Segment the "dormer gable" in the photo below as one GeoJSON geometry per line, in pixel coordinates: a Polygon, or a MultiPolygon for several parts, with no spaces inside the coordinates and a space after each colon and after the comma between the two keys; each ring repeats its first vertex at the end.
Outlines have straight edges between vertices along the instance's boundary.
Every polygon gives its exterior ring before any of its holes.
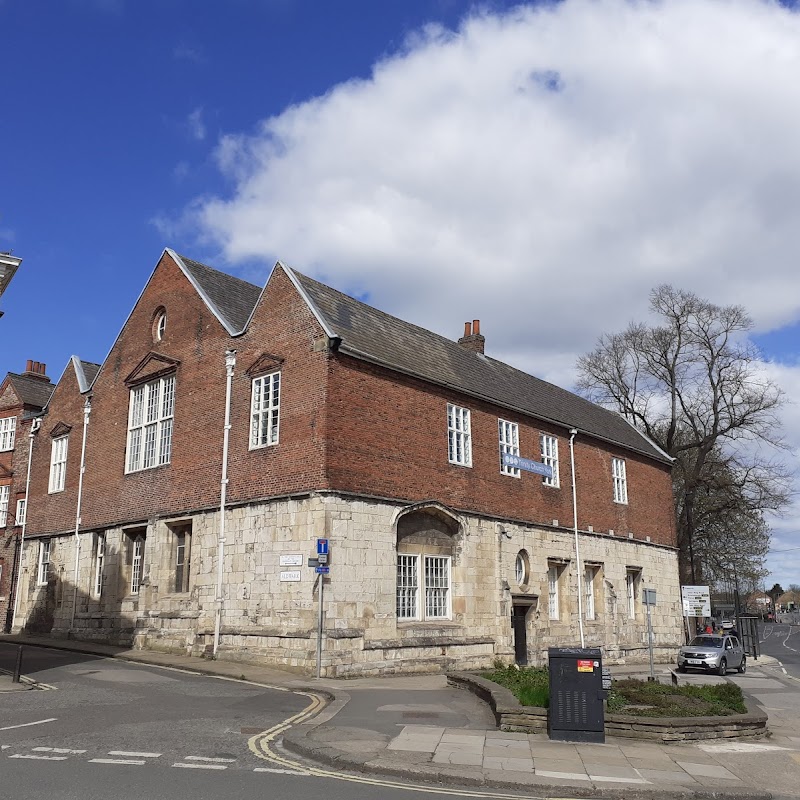
{"type": "Polygon", "coordinates": [[[131,388],[137,385],[151,381],[173,372],[180,365],[180,361],[151,351],[146,355],[126,378],[124,382],[127,387],[131,388]]]}
{"type": "Polygon", "coordinates": [[[280,369],[285,360],[281,357],[270,353],[262,353],[244,373],[250,377],[253,377],[280,369]]]}
{"type": "Polygon", "coordinates": [[[60,420],[51,430],[49,433],[50,438],[54,439],[59,438],[65,436],[69,434],[72,428],[72,426],[60,420]]]}

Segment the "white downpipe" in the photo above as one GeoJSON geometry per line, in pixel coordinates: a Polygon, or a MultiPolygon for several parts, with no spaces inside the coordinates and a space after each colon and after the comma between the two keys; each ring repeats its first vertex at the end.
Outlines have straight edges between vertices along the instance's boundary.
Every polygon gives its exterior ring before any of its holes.
{"type": "Polygon", "coordinates": [[[74,629],[79,579],[80,539],[81,513],[82,507],[82,492],[85,469],[85,456],[87,432],[91,410],[91,401],[88,395],[85,401],[80,465],[75,528],[75,555],[74,578],[74,588],[70,630],[74,629]]]}
{"type": "Polygon", "coordinates": [[[41,418],[34,418],[31,423],[31,428],[29,432],[29,446],[27,470],[25,494],[25,515],[21,531],[19,553],[19,562],[17,566],[17,571],[13,613],[12,618],[12,630],[14,627],[18,611],[19,603],[19,597],[21,592],[22,572],[22,564],[26,527],[29,514],[29,493],[34,436],[41,426],[41,418]]]}
{"type": "Polygon", "coordinates": [[[223,598],[224,558],[225,532],[225,515],[228,479],[228,460],[230,421],[230,413],[232,386],[232,380],[236,359],[234,350],[228,350],[225,357],[226,373],[226,390],[224,430],[220,504],[220,513],[217,566],[216,609],[213,654],[215,658],[218,652],[220,636],[223,598]]]}
{"type": "Polygon", "coordinates": [[[580,554],[577,511],[576,478],[574,452],[574,439],[578,431],[574,428],[570,430],[570,449],[572,480],[573,517],[574,529],[578,592],[578,614],[581,648],[585,648],[585,642],[583,622],[583,585],[582,564],[580,554]]]}

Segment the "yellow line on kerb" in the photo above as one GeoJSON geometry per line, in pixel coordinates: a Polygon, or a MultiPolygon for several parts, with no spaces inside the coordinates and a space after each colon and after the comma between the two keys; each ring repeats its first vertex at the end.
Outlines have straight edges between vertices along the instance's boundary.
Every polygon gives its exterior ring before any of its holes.
{"type": "MultiPolygon", "coordinates": [[[[251,737],[248,741],[249,748],[256,757],[294,771],[301,775],[323,777],[385,788],[403,789],[409,791],[458,797],[490,798],[494,800],[518,800],[525,795],[440,788],[362,776],[306,765],[277,753],[270,746],[279,735],[293,725],[301,723],[312,717],[325,706],[324,698],[311,692],[289,690],[294,693],[310,698],[311,702],[303,710],[266,730],[251,737]]],[[[572,800],[562,797],[557,800],[572,800]]],[[[545,796],[538,800],[549,800],[545,796]]]]}

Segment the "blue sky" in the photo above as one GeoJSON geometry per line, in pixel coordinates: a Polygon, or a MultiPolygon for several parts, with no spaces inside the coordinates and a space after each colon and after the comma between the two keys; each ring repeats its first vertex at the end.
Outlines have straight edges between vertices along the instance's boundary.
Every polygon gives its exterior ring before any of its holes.
{"type": "MultiPolygon", "coordinates": [[[[790,5],[756,0],[579,0],[534,4],[406,0],[311,2],[307,0],[0,0],[4,68],[0,72],[4,117],[0,130],[0,251],[11,250],[24,261],[0,303],[0,372],[23,370],[27,358],[43,362],[56,381],[71,355],[102,362],[165,246],[260,284],[276,258],[409,320],[457,339],[466,320],[481,318],[488,353],[561,385],[571,386],[577,356],[591,349],[598,336],[646,318],[648,290],[666,281],[718,303],[744,303],[755,320],[754,340],[765,351],[761,368],[793,397],[799,393],[800,189],[800,20],[790,5]]],[[[774,581],[800,584],[800,550],[794,548],[798,507],[775,522],[774,581]]],[[[792,402],[783,416],[790,446],[800,447],[800,409],[792,402]]]]}

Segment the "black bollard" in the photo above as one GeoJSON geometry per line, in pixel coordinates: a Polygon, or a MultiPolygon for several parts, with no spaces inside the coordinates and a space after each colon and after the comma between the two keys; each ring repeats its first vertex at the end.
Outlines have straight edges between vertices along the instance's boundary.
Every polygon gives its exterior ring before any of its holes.
{"type": "Polygon", "coordinates": [[[15,667],[13,676],[12,681],[19,684],[22,665],[22,659],[23,649],[22,645],[19,645],[17,655],[15,667]]]}

